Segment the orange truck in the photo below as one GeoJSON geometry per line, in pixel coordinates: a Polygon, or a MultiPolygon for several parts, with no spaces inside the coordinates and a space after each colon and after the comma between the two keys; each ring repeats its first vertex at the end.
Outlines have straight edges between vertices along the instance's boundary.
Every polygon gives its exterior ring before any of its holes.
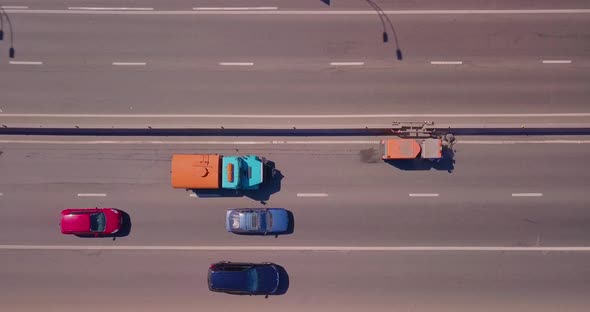
{"type": "Polygon", "coordinates": [[[211,190],[218,189],[249,190],[257,190],[264,181],[265,174],[266,160],[255,155],[237,156],[224,156],[216,154],[176,154],[172,156],[171,167],[171,183],[174,188],[183,188],[189,190],[207,189],[211,190]]]}
{"type": "Polygon", "coordinates": [[[381,142],[381,157],[385,160],[398,160],[422,158],[423,159],[437,160],[443,158],[443,149],[449,147],[454,138],[450,137],[430,138],[399,138],[383,140],[381,142]]]}

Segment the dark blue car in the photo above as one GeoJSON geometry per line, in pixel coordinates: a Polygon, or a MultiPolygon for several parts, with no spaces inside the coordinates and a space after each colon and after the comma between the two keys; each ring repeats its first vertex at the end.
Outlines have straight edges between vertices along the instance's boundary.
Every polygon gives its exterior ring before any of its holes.
{"type": "Polygon", "coordinates": [[[289,215],[286,209],[279,208],[249,208],[245,209],[229,209],[226,214],[226,231],[239,234],[275,235],[288,232],[289,226],[289,215]]]}
{"type": "Polygon", "coordinates": [[[271,263],[243,263],[219,262],[210,266],[208,273],[208,286],[210,291],[221,292],[230,294],[245,295],[271,295],[277,292],[279,285],[279,280],[280,276],[278,267],[271,263]]]}

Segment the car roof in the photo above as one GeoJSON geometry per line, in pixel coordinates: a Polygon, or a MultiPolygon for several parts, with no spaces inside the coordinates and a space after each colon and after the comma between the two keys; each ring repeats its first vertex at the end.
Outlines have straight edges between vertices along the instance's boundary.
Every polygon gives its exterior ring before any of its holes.
{"type": "Polygon", "coordinates": [[[265,210],[253,210],[253,211],[242,209],[244,210],[233,210],[229,216],[231,224],[233,229],[238,229],[248,231],[256,230],[260,230],[263,226],[266,226],[266,221],[263,216],[265,216],[265,210]],[[236,226],[239,225],[239,227],[236,226]]]}
{"type": "Polygon", "coordinates": [[[216,289],[227,290],[248,291],[248,272],[251,268],[240,271],[212,271],[210,281],[212,287],[216,289]]]}

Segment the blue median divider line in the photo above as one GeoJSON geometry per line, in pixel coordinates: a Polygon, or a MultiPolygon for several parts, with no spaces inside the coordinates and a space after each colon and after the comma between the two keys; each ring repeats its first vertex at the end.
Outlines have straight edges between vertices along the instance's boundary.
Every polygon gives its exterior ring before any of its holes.
{"type": "MultiPolygon", "coordinates": [[[[390,128],[348,128],[326,129],[314,129],[310,128],[300,129],[241,129],[197,128],[193,129],[187,128],[180,129],[162,128],[47,128],[12,127],[1,127],[0,135],[42,135],[75,136],[175,136],[179,137],[186,136],[262,136],[308,137],[369,136],[377,136],[394,135],[390,128]]],[[[502,128],[452,127],[435,129],[435,134],[443,134],[450,133],[463,136],[518,136],[541,135],[590,135],[590,125],[586,127],[565,127],[555,128],[549,127],[527,128],[516,127],[512,128],[508,127],[502,128]]]]}

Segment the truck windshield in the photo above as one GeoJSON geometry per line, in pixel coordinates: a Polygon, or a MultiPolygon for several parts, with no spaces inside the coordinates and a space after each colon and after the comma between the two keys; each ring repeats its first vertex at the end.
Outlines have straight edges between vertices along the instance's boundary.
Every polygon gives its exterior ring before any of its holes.
{"type": "Polygon", "coordinates": [[[90,216],[90,230],[94,232],[101,232],[105,230],[106,226],[106,218],[104,214],[105,213],[100,212],[99,213],[95,213],[90,216]]]}

